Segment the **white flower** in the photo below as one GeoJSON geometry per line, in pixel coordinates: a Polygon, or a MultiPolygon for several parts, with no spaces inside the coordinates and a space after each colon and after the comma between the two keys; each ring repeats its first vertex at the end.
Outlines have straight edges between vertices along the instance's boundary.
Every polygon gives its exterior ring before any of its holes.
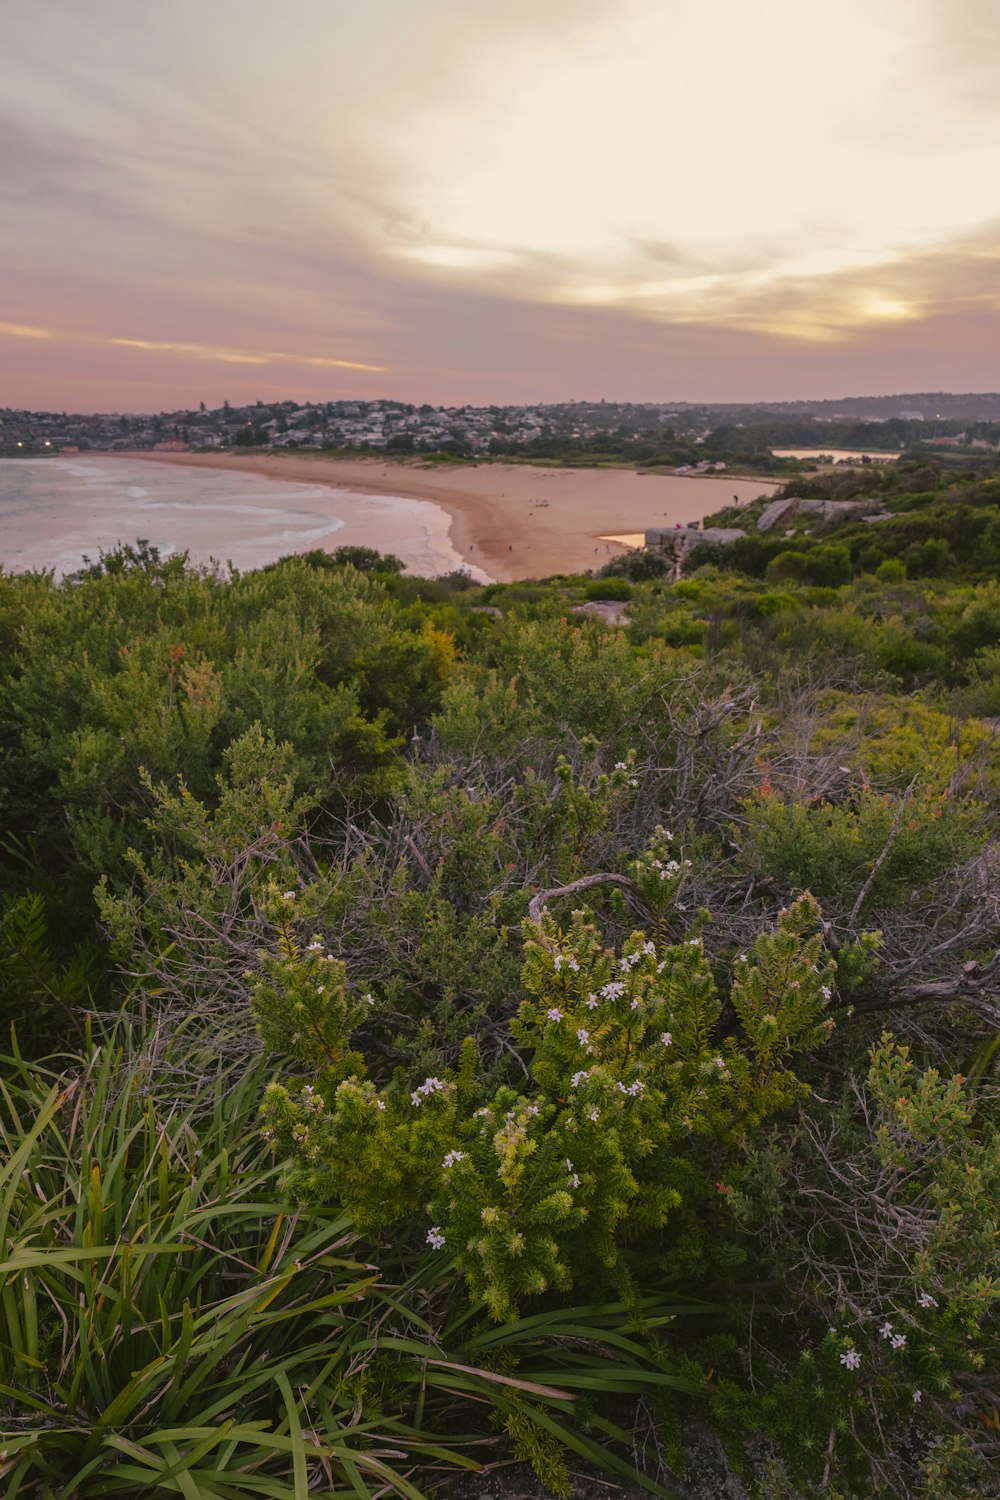
{"type": "Polygon", "coordinates": [[[566,962],[565,955],[559,954],[554,957],[554,967],[558,972],[566,962]]]}
{"type": "Polygon", "coordinates": [[[325,989],[326,988],[323,985],[317,986],[317,994],[323,994],[325,989]]]}
{"type": "Polygon", "coordinates": [[[369,991],[364,997],[366,1003],[370,1006],[374,1006],[376,1002],[372,994],[369,991]]]}
{"type": "Polygon", "coordinates": [[[283,893],[283,900],[294,900],[296,894],[294,890],[290,890],[283,893]]]}
{"type": "Polygon", "coordinates": [[[747,953],[742,953],[737,956],[736,962],[743,963],[747,962],[747,953]]]}
{"type": "Polygon", "coordinates": [[[642,952],[647,955],[655,955],[655,944],[651,941],[647,941],[643,946],[642,952]]]}
{"type": "Polygon", "coordinates": [[[474,1118],[482,1118],[490,1116],[490,1111],[488,1107],[483,1107],[474,1112],[474,1118]]]}
{"type": "Polygon", "coordinates": [[[443,1168],[449,1168],[464,1159],[466,1153],[456,1150],[452,1150],[447,1153],[443,1160],[442,1164],[443,1168]]]}
{"type": "Polygon", "coordinates": [[[686,941],[685,946],[692,947],[701,947],[701,938],[694,938],[686,941]]]}
{"type": "Polygon", "coordinates": [[[574,1169],[572,1161],[568,1157],[565,1160],[565,1165],[568,1172],[572,1173],[574,1169]]]}
{"type": "Polygon", "coordinates": [[[826,1000],[830,999],[832,995],[831,987],[825,985],[821,987],[821,993],[826,1000]]]}
{"type": "Polygon", "coordinates": [[[570,956],[567,960],[567,967],[573,972],[579,972],[579,963],[575,956],[570,956]]]}
{"type": "Polygon", "coordinates": [[[892,1336],[891,1341],[891,1347],[896,1350],[902,1349],[906,1343],[906,1334],[897,1333],[892,1336]]]}
{"type": "Polygon", "coordinates": [[[859,1368],[861,1361],[861,1356],[854,1348],[850,1348],[845,1352],[840,1355],[840,1363],[850,1370],[855,1370],[859,1368]]]}
{"type": "Polygon", "coordinates": [[[548,1019],[554,1022],[560,1022],[563,1018],[563,1013],[559,1007],[550,1007],[546,1013],[548,1019]]]}
{"type": "Polygon", "coordinates": [[[620,997],[624,993],[625,985],[618,981],[611,981],[602,988],[601,993],[602,997],[609,1000],[614,1000],[620,997]]]}
{"type": "Polygon", "coordinates": [[[587,996],[586,1003],[587,1008],[594,1009],[598,1007],[599,1002],[596,995],[592,993],[587,996]]]}
{"type": "Polygon", "coordinates": [[[891,1337],[893,1332],[893,1325],[888,1320],[879,1328],[878,1332],[883,1339],[887,1339],[891,1337]]]}
{"type": "Polygon", "coordinates": [[[922,1392],[918,1389],[913,1392],[912,1401],[913,1399],[914,1404],[919,1404],[922,1399],[922,1392]]]}
{"type": "Polygon", "coordinates": [[[634,778],[629,778],[628,785],[633,788],[637,788],[639,784],[638,780],[634,778]]]}
{"type": "Polygon", "coordinates": [[[591,1122],[595,1122],[599,1119],[600,1113],[599,1108],[595,1107],[588,1112],[588,1118],[591,1122]]]}
{"type": "Polygon", "coordinates": [[[411,1094],[411,1101],[416,1107],[422,1103],[424,1098],[436,1093],[444,1091],[445,1085],[441,1080],[435,1077],[430,1077],[411,1094]]]}
{"type": "Polygon", "coordinates": [[[576,1173],[572,1173],[570,1179],[570,1183],[573,1188],[578,1188],[580,1185],[580,1178],[576,1173]]]}
{"type": "Polygon", "coordinates": [[[614,769],[619,770],[623,770],[627,769],[627,763],[624,761],[619,761],[615,763],[614,769]]]}
{"type": "Polygon", "coordinates": [[[376,1107],[379,1112],[384,1111],[386,1107],[385,1102],[381,1099],[376,1099],[376,1107]]]}
{"type": "Polygon", "coordinates": [[[724,1070],[725,1066],[724,1059],[720,1056],[715,1056],[712,1060],[713,1065],[720,1070],[724,1070]]]}
{"type": "Polygon", "coordinates": [[[307,945],[307,951],[317,951],[322,949],[322,943],[318,941],[315,941],[307,945]]]}
{"type": "Polygon", "coordinates": [[[630,1004],[630,1008],[633,1012],[639,1008],[639,999],[633,999],[630,1004]]]}
{"type": "Polygon", "coordinates": [[[666,959],[657,964],[656,969],[656,974],[661,974],[667,965],[666,959]]]}
{"type": "Polygon", "coordinates": [[[670,1046],[672,1043],[672,1034],[668,1031],[666,1031],[662,1033],[661,1032],[659,1040],[665,1046],[670,1046]]]}
{"type": "Polygon", "coordinates": [[[576,1036],[579,1043],[582,1047],[588,1047],[590,1039],[589,1031],[582,1027],[577,1029],[576,1036]]]}
{"type": "Polygon", "coordinates": [[[573,1088],[577,1088],[589,1078],[589,1073],[585,1070],[573,1074],[570,1081],[573,1088]]]}
{"type": "Polygon", "coordinates": [[[921,1292],[917,1299],[919,1306],[926,1309],[935,1308],[938,1306],[937,1300],[930,1294],[926,1292],[921,1292]]]}
{"type": "Polygon", "coordinates": [[[442,1249],[445,1244],[445,1237],[441,1230],[440,1226],[433,1226],[428,1231],[426,1237],[426,1241],[433,1249],[438,1250],[442,1249]]]}

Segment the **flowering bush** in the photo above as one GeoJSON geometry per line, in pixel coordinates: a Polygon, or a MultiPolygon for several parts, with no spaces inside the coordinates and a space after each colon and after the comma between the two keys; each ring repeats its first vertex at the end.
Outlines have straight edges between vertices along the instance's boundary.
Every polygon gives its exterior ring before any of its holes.
{"type": "MultiPolygon", "coordinates": [[[[667,942],[636,930],[617,952],[606,947],[582,910],[562,929],[547,915],[528,934],[523,975],[526,996],[509,1028],[525,1073],[521,1082],[484,1090],[472,1041],[466,1042],[458,1067],[441,1078],[372,1080],[369,1061],[350,1045],[377,998],[353,992],[345,969],[296,936],[289,911],[280,955],[263,955],[252,998],[265,1042],[290,1052],[310,1069],[310,1082],[269,1086],[264,1107],[268,1137],[290,1160],[288,1188],[301,1199],[338,1202],[371,1235],[391,1230],[454,1257],[471,1293],[499,1320],[515,1316],[525,1299],[551,1289],[635,1292],[640,1254],[655,1242],[657,1255],[689,1279],[740,1257],[724,1224],[725,1200],[739,1178],[748,1130],[807,1092],[791,1066],[797,1054],[826,1042],[834,1023],[827,1013],[837,967],[822,948],[816,903],[803,897],[734,965],[724,1026],[723,999],[696,929],[667,942]]],[[[684,870],[678,861],[662,887],[678,889],[684,870]]],[[[661,886],[655,850],[645,875],[661,886]]]]}
{"type": "Polygon", "coordinates": [[[977,1080],[920,1066],[909,1049],[886,1034],[871,1050],[867,1078],[852,1081],[848,1098],[808,1102],[792,1132],[755,1151],[732,1203],[735,1218],[759,1240],[750,1258],[785,1290],[785,1303],[759,1315],[749,1339],[758,1392],[750,1399],[742,1382],[720,1383],[718,1402],[734,1426],[764,1431],[779,1443],[799,1495],[821,1452],[826,1473],[874,1492],[951,1498],[995,1493],[986,1480],[997,1449],[997,1282],[1000,1253],[1000,1133],[995,1090],[977,1080]]]}

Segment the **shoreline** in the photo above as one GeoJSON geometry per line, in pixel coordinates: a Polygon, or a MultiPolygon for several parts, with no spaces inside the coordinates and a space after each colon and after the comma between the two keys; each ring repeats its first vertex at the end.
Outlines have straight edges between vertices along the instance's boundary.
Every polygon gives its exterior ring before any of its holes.
{"type": "Polygon", "coordinates": [[[627,548],[607,538],[614,534],[639,533],[652,526],[686,524],[719,510],[736,496],[744,503],[758,495],[775,493],[778,482],[699,476],[665,476],[625,469],[561,469],[499,463],[457,465],[439,469],[378,458],[341,460],[308,454],[158,452],[146,450],[118,454],[131,460],[219,470],[320,486],[349,493],[426,500],[440,507],[450,516],[449,539],[464,563],[480,568],[501,583],[597,568],[627,548]]]}

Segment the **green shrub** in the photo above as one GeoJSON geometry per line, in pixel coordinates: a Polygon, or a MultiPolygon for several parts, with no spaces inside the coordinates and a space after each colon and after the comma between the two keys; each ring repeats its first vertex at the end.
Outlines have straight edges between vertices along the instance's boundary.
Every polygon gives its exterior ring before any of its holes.
{"type": "Polygon", "coordinates": [[[953,559],[947,541],[942,538],[930,538],[920,543],[915,543],[906,549],[903,555],[903,561],[909,575],[916,577],[942,577],[953,570],[953,559]]]}
{"type": "Polygon", "coordinates": [[[634,584],[662,578],[670,571],[670,564],[665,555],[659,552],[637,549],[613,559],[598,571],[598,578],[626,579],[634,584]]]}
{"type": "Polygon", "coordinates": [[[617,576],[606,576],[602,574],[600,578],[591,581],[586,584],[584,592],[587,600],[600,600],[629,601],[633,596],[634,592],[633,585],[625,577],[617,576]]]}
{"type": "Polygon", "coordinates": [[[775,1277],[798,1310],[793,1339],[786,1319],[776,1318],[769,1332],[757,1321],[755,1363],[759,1381],[755,1396],[724,1380],[718,1409],[732,1424],[772,1434],[794,1483],[789,1493],[884,1494],[945,1500],[996,1494],[989,1470],[1000,1454],[992,1391],[999,1336],[994,1269],[1000,1252],[1000,1132],[996,1091],[978,1079],[922,1066],[911,1050],[885,1033],[872,1048],[861,1076],[847,1078],[822,1107],[806,1104],[798,1128],[763,1142],[734,1198],[734,1214],[758,1240],[758,1273],[775,1277]]]}
{"type": "Polygon", "coordinates": [[[835,920],[843,920],[861,900],[855,918],[860,921],[883,908],[900,906],[930,890],[934,882],[963,860],[975,846],[974,808],[955,804],[948,793],[927,785],[910,788],[900,799],[866,790],[855,792],[849,805],[787,799],[766,787],[743,805],[743,827],[733,830],[748,866],[778,882],[779,889],[790,894],[812,891],[835,920]]]}
{"type": "Polygon", "coordinates": [[[699,935],[667,937],[688,865],[672,856],[662,833],[633,871],[654,918],[650,931],[634,932],[619,955],[603,947],[581,912],[564,931],[547,919],[526,945],[525,998],[510,1026],[529,1075],[516,1086],[488,1087],[481,1077],[473,1040],[466,1042],[457,1070],[416,1083],[404,1075],[372,1078],[368,1059],[353,1044],[379,999],[350,985],[346,970],[303,940],[293,901],[274,892],[272,901],[285,925],[278,954],[262,953],[252,999],[267,1049],[289,1051],[311,1078],[292,1089],[274,1082],[266,1098],[267,1133],[282,1154],[294,1157],[289,1189],[307,1201],[343,1205],[366,1234],[391,1234],[455,1256],[475,1302],[482,1300],[499,1322],[519,1315],[523,1303],[546,1293],[641,1296],[649,1249],[688,1295],[697,1295],[707,1274],[733,1268],[741,1254],[720,1232],[718,1179],[738,1180],[745,1132],[805,1093],[791,1066],[796,1054],[825,1042],[834,1024],[826,1015],[836,965],[823,955],[814,902],[800,901],[736,963],[729,992],[740,1033],[722,1030],[722,1005],[699,935]]]}

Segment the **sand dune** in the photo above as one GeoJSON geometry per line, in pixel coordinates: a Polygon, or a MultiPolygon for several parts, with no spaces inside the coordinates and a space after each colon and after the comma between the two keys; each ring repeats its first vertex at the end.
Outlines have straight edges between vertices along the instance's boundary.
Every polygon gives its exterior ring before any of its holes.
{"type": "MultiPolygon", "coordinates": [[[[586,570],[624,550],[620,542],[605,540],[609,536],[641,532],[647,527],[691,523],[731,502],[735,494],[744,502],[778,487],[765,481],[654,475],[623,469],[557,469],[496,463],[433,467],[414,462],[389,462],[378,459],[341,460],[307,454],[153,453],[128,455],[157,462],[240,471],[273,478],[328,485],[355,493],[402,496],[433,501],[452,516],[451,541],[461,557],[500,581],[586,570]]],[[[380,535],[369,543],[387,551],[386,538],[380,535]]],[[[354,533],[337,539],[356,543],[365,539],[354,533]]]]}

